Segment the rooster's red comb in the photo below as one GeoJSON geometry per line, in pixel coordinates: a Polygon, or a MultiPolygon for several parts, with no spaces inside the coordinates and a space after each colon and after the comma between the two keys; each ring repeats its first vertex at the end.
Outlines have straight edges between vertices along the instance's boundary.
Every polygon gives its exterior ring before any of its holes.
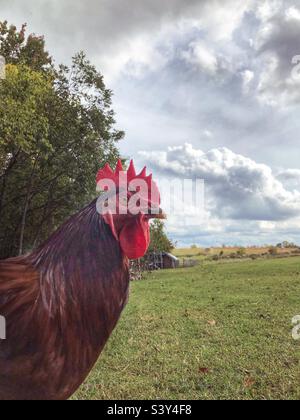
{"type": "MultiPolygon", "coordinates": [[[[97,184],[103,180],[110,180],[114,181],[117,186],[119,185],[119,178],[120,172],[124,172],[123,165],[121,160],[119,160],[116,167],[115,171],[113,171],[108,163],[107,163],[103,169],[99,170],[96,179],[97,184]]],[[[134,165],[133,160],[131,160],[129,167],[127,171],[127,183],[135,179],[144,179],[150,187],[152,180],[152,175],[147,176],[146,167],[142,170],[140,174],[136,174],[135,166],[134,165]]]]}
{"type": "MultiPolygon", "coordinates": [[[[114,184],[117,190],[122,187],[124,180],[120,175],[122,173],[126,173],[127,176],[127,189],[129,188],[132,181],[136,181],[140,180],[144,181],[147,185],[147,191],[148,199],[152,202],[154,206],[160,205],[160,194],[158,188],[156,184],[152,178],[152,174],[147,176],[147,171],[145,166],[140,174],[136,174],[135,166],[132,160],[131,161],[127,172],[124,171],[123,166],[121,160],[119,160],[116,166],[115,172],[112,170],[109,164],[106,164],[105,167],[98,172],[96,180],[98,185],[101,181],[113,181],[114,184]],[[120,182],[122,184],[120,187],[120,182]]],[[[136,186],[132,187],[136,189],[136,186]]],[[[103,185],[105,190],[106,187],[103,185]]]]}

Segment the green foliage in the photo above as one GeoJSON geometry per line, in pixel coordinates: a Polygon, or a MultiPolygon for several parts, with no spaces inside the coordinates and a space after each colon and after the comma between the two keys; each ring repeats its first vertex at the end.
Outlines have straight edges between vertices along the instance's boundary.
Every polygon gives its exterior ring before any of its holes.
{"type": "Polygon", "coordinates": [[[30,250],[46,239],[66,218],[89,202],[95,195],[95,175],[98,169],[108,161],[113,166],[119,156],[117,145],[124,133],[115,129],[114,113],[111,107],[112,92],[105,87],[102,75],[93,67],[82,52],[73,57],[72,67],[61,66],[57,69],[49,66],[48,53],[44,51],[42,39],[31,36],[26,39],[24,27],[24,37],[13,28],[7,29],[7,24],[0,24],[0,54],[5,55],[8,63],[6,70],[6,79],[0,82],[0,258],[17,255],[30,250]]]}
{"type": "Polygon", "coordinates": [[[32,34],[26,37],[26,24],[23,25],[19,31],[13,24],[9,26],[7,21],[5,21],[0,23],[0,55],[6,58],[6,63],[11,64],[23,64],[37,71],[46,70],[51,64],[52,60],[45,48],[45,42],[43,37],[32,34]]]}
{"type": "Polygon", "coordinates": [[[23,65],[18,66],[12,65],[6,65],[6,79],[1,81],[0,90],[0,153],[1,171],[4,167],[3,159],[11,154],[13,155],[20,149],[29,154],[36,153],[43,148],[45,152],[51,150],[51,146],[48,139],[49,126],[49,122],[44,112],[43,107],[51,91],[51,84],[44,75],[34,71],[23,65]]]}
{"type": "Polygon", "coordinates": [[[161,220],[155,219],[151,224],[150,229],[151,241],[150,246],[148,252],[152,253],[153,252],[171,252],[174,247],[174,245],[168,237],[165,231],[165,227],[163,222],[161,220]]]}
{"type": "Polygon", "coordinates": [[[241,248],[237,251],[237,255],[240,257],[242,257],[246,256],[246,252],[247,253],[245,248],[241,248]]]}

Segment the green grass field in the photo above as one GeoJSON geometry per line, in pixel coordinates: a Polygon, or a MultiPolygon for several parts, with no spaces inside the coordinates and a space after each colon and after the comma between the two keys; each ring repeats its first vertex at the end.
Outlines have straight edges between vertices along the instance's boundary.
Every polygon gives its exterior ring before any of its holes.
{"type": "Polygon", "coordinates": [[[300,315],[300,257],[276,260],[265,260],[218,263],[205,262],[195,268],[156,272],[143,281],[132,284],[131,299],[118,326],[93,372],[74,398],[79,399],[300,399],[300,341],[293,341],[291,321],[295,315],[300,315]]]}

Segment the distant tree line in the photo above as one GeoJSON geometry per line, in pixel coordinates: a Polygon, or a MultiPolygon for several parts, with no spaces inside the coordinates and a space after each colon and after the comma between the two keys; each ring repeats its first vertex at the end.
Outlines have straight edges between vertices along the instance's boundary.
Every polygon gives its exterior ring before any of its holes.
{"type": "Polygon", "coordinates": [[[295,243],[287,241],[283,241],[285,242],[279,243],[275,246],[278,248],[287,249],[294,248],[298,248],[298,247],[295,243]]]}

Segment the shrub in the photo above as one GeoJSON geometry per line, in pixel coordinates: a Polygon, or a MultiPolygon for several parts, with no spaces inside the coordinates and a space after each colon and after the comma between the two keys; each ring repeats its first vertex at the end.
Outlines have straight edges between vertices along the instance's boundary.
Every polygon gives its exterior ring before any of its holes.
{"type": "Polygon", "coordinates": [[[241,248],[237,251],[237,255],[240,257],[244,257],[246,254],[246,250],[245,248],[241,248]]]}
{"type": "Polygon", "coordinates": [[[206,256],[207,255],[203,252],[199,252],[197,255],[197,256],[202,257],[202,256],[206,256]]]}
{"type": "Polygon", "coordinates": [[[273,256],[278,255],[278,248],[274,247],[271,247],[269,250],[269,254],[273,256]]]}

